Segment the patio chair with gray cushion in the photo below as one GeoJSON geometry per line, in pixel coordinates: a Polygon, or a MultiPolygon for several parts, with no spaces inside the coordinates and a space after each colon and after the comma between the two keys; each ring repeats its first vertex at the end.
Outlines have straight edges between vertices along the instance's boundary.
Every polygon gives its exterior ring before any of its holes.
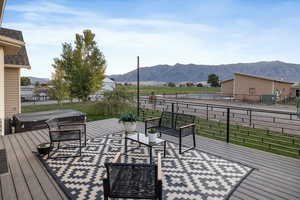
{"type": "MultiPolygon", "coordinates": [[[[69,148],[78,148],[79,146],[79,155],[75,155],[77,156],[81,156],[81,152],[82,142],[81,144],[82,138],[82,131],[78,124],[74,125],[75,124],[60,124],[58,118],[53,118],[46,121],[46,122],[49,132],[51,150],[54,145],[54,143],[58,143],[57,151],[60,147],[60,143],[62,142],[73,141],[78,141],[80,145],[76,146],[67,147],[69,148]]],[[[50,156],[51,152],[48,153],[48,158],[50,158],[50,156]]],[[[85,125],[83,130],[85,131],[85,125]]]]}
{"type": "Polygon", "coordinates": [[[157,165],[153,164],[127,163],[120,163],[120,159],[121,153],[118,153],[114,159],[111,163],[105,163],[107,174],[103,180],[104,194],[104,199],[108,200],[108,198],[143,199],[162,199],[162,182],[161,161],[161,157],[159,153],[158,156],[157,165]]]}

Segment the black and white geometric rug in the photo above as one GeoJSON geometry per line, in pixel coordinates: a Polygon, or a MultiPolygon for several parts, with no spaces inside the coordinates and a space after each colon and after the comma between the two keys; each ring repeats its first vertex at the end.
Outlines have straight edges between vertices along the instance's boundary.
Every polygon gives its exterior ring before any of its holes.
{"type": "MultiPolygon", "coordinates": [[[[178,145],[167,141],[167,147],[166,158],[162,157],[163,185],[163,199],[170,200],[190,200],[213,199],[227,199],[241,182],[245,178],[250,174],[253,168],[234,162],[197,150],[191,150],[181,155],[178,152],[178,145]]],[[[70,199],[103,199],[102,182],[102,178],[105,174],[104,163],[112,160],[117,152],[124,152],[124,133],[113,133],[105,136],[89,139],[86,147],[83,150],[82,157],[52,159],[40,158],[47,169],[70,199]]],[[[149,155],[146,147],[141,147],[129,152],[127,156],[122,156],[122,162],[149,162],[149,155]]],[[[61,149],[52,156],[67,154],[71,152],[74,153],[74,149],[71,150],[61,149]]],[[[155,148],[153,155],[157,155],[157,152],[163,152],[162,145],[155,148]]],[[[128,148],[138,147],[136,143],[128,141],[128,148]]]]}

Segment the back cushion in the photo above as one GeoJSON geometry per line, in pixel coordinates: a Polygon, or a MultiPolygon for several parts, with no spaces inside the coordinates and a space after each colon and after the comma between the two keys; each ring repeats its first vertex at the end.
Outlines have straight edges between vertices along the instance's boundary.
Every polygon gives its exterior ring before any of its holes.
{"type": "Polygon", "coordinates": [[[176,115],[175,124],[176,129],[178,129],[182,126],[194,123],[195,121],[195,116],[190,115],[182,114],[177,113],[176,115]]]}
{"type": "MultiPolygon", "coordinates": [[[[161,118],[161,123],[160,125],[161,127],[172,128],[172,113],[170,112],[163,112],[161,118]]],[[[174,116],[175,118],[175,113],[174,116]]]]}

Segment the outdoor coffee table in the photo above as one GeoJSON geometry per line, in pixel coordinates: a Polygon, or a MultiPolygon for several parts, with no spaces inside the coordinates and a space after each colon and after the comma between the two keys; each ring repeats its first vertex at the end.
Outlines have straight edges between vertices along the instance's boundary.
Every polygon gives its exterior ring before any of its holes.
{"type": "MultiPolygon", "coordinates": [[[[148,147],[149,151],[150,163],[152,163],[152,147],[155,146],[162,144],[164,145],[164,158],[166,155],[166,141],[160,138],[156,138],[156,141],[154,142],[149,142],[149,137],[148,137],[143,133],[136,133],[132,135],[127,135],[125,138],[125,155],[128,151],[127,146],[127,141],[130,140],[139,143],[139,146],[144,145],[148,147]]],[[[135,147],[134,149],[136,149],[135,147]]],[[[131,150],[133,150],[132,148],[131,150]]]]}

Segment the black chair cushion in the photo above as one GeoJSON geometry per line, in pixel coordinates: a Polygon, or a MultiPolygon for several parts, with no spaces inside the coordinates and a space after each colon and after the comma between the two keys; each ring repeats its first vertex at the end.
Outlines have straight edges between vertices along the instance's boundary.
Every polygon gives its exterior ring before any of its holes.
{"type": "Polygon", "coordinates": [[[67,141],[76,140],[80,140],[80,135],[78,131],[69,131],[65,132],[53,132],[51,133],[51,137],[52,141],[67,141]]]}
{"type": "MultiPolygon", "coordinates": [[[[175,137],[179,137],[181,135],[179,134],[180,130],[178,129],[174,129],[163,127],[159,127],[157,128],[158,132],[168,135],[175,137]]],[[[184,130],[183,130],[181,134],[182,138],[183,137],[187,136],[191,134],[192,133],[184,130]]]]}
{"type": "Polygon", "coordinates": [[[110,184],[110,196],[113,198],[134,198],[155,198],[156,196],[155,188],[156,184],[157,170],[155,165],[145,164],[135,164],[113,163],[106,163],[107,170],[109,170],[108,176],[110,184]]]}

